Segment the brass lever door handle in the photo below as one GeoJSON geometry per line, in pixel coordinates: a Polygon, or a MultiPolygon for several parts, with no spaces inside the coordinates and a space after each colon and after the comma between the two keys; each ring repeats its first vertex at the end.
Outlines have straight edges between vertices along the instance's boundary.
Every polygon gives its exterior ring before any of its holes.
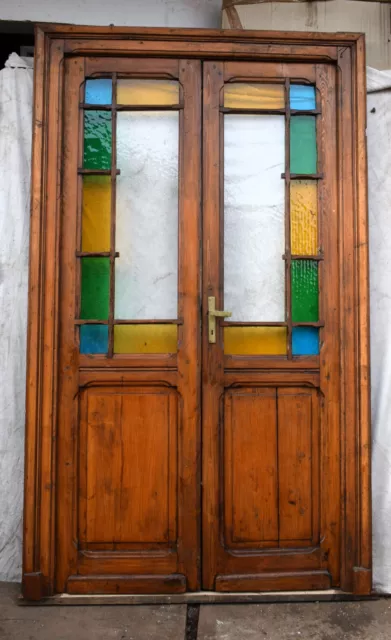
{"type": "Polygon", "coordinates": [[[224,318],[233,316],[231,312],[222,310],[217,310],[215,307],[215,296],[210,296],[212,297],[208,297],[208,331],[209,343],[212,344],[216,343],[216,317],[220,317],[224,318]]]}

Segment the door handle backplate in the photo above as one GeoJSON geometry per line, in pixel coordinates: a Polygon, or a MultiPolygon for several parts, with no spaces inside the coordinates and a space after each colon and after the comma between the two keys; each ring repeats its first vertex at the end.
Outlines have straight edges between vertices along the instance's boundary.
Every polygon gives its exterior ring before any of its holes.
{"type": "Polygon", "coordinates": [[[208,299],[208,335],[209,343],[212,344],[216,343],[216,317],[220,317],[224,318],[231,317],[232,313],[228,311],[222,310],[217,310],[215,306],[215,296],[209,296],[208,299]]]}

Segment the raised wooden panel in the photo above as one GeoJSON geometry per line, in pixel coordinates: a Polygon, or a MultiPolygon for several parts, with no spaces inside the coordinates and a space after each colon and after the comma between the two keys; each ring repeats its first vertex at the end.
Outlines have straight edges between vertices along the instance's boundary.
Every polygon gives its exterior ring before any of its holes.
{"type": "Polygon", "coordinates": [[[87,543],[123,543],[145,545],[168,544],[176,539],[177,479],[177,397],[173,390],[143,387],[124,389],[99,387],[86,390],[82,396],[81,407],[80,474],[81,481],[80,520],[80,540],[87,543]]]}
{"type": "Polygon", "coordinates": [[[283,541],[299,540],[311,542],[313,535],[312,527],[313,521],[313,509],[317,504],[316,496],[318,492],[317,481],[318,464],[317,445],[317,399],[314,391],[310,389],[290,388],[278,389],[278,436],[279,458],[279,526],[280,546],[283,546],[283,541]],[[313,447],[313,437],[315,441],[313,447]]]}
{"type": "Polygon", "coordinates": [[[226,544],[234,546],[260,548],[287,547],[308,547],[318,542],[319,500],[319,434],[318,399],[316,390],[304,387],[254,387],[227,391],[225,396],[223,445],[224,505],[224,525],[226,544]]]}
{"type": "Polygon", "coordinates": [[[238,543],[249,542],[253,543],[276,542],[278,538],[277,430],[276,389],[262,388],[227,392],[225,403],[224,456],[223,462],[225,478],[225,534],[227,542],[238,543]]]}

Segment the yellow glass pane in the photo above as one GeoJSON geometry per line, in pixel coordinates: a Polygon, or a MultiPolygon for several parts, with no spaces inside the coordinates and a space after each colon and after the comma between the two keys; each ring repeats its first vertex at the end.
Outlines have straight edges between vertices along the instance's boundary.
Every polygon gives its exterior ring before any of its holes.
{"type": "Polygon", "coordinates": [[[110,176],[84,176],[83,181],[82,212],[82,251],[87,252],[110,251],[110,219],[111,197],[111,180],[110,176]]]}
{"type": "Polygon", "coordinates": [[[224,353],[227,355],[287,355],[287,331],[286,327],[256,327],[238,326],[236,327],[224,327],[224,353]]]}
{"type": "Polygon", "coordinates": [[[114,353],[119,354],[130,354],[134,353],[141,354],[154,353],[152,354],[165,353],[177,353],[177,325],[163,324],[153,324],[143,325],[139,324],[137,325],[115,325],[114,330],[114,353]]]}
{"type": "Polygon", "coordinates": [[[121,105],[170,105],[179,103],[179,85],[177,81],[161,80],[133,79],[124,80],[118,80],[117,89],[117,103],[121,105]]]}
{"type": "Polygon", "coordinates": [[[233,83],[231,84],[226,84],[224,88],[224,107],[229,108],[254,109],[283,109],[285,105],[284,85],[275,84],[261,84],[233,83]]]}
{"type": "Polygon", "coordinates": [[[292,181],[290,187],[291,230],[291,250],[294,255],[316,255],[318,251],[317,229],[318,225],[317,200],[317,185],[315,181],[292,181]]]}

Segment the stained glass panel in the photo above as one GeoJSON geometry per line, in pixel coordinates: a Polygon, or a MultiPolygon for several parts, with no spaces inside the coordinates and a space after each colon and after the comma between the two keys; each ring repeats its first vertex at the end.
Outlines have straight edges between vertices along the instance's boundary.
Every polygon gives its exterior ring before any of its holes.
{"type": "Polygon", "coordinates": [[[161,353],[177,353],[177,325],[163,324],[138,324],[136,325],[115,325],[114,330],[114,353],[121,354],[134,354],[138,353],[143,354],[152,353],[156,354],[161,353]]]}
{"type": "Polygon", "coordinates": [[[315,87],[308,85],[298,85],[290,84],[290,108],[294,110],[312,110],[316,108],[316,104],[315,87]]]}
{"type": "Polygon", "coordinates": [[[105,354],[108,350],[108,326],[104,325],[95,325],[92,324],[88,325],[82,325],[80,328],[80,353],[85,354],[105,354]]]}
{"type": "Polygon", "coordinates": [[[290,127],[290,169],[291,173],[302,174],[311,174],[317,172],[317,159],[316,136],[316,123],[315,116],[295,116],[291,118],[290,127]]]}
{"type": "Polygon", "coordinates": [[[102,252],[110,250],[110,218],[111,196],[111,180],[110,176],[98,176],[83,176],[83,183],[82,210],[82,252],[102,252]]]}
{"type": "Polygon", "coordinates": [[[227,83],[224,88],[224,107],[228,108],[247,109],[283,109],[285,105],[284,92],[284,86],[277,84],[266,84],[256,83],[252,84],[244,83],[227,83]]]}
{"type": "Polygon", "coordinates": [[[117,85],[117,103],[121,105],[123,104],[132,105],[171,105],[179,103],[179,83],[176,81],[164,80],[132,79],[120,79],[117,85]]]}
{"type": "Polygon", "coordinates": [[[291,251],[293,255],[316,255],[318,251],[317,244],[318,246],[317,229],[318,225],[317,218],[317,183],[314,181],[292,181],[290,184],[290,204],[291,226],[291,251]]]}
{"type": "Polygon", "coordinates": [[[112,131],[111,112],[101,111],[87,110],[84,114],[84,168],[88,169],[107,170],[111,168],[112,142],[112,131]]]}
{"type": "Polygon", "coordinates": [[[110,105],[112,101],[112,79],[99,78],[101,79],[95,79],[87,80],[86,84],[85,95],[85,103],[89,104],[110,105]]]}
{"type": "Polygon", "coordinates": [[[318,322],[318,262],[309,260],[294,260],[291,265],[292,291],[292,322],[318,322]]]}
{"type": "Polygon", "coordinates": [[[251,327],[241,326],[239,327],[224,327],[224,353],[227,355],[287,355],[287,329],[284,327],[251,327]]]}
{"type": "Polygon", "coordinates": [[[109,258],[81,258],[81,310],[80,317],[83,319],[92,319],[107,320],[109,309],[109,284],[110,262],[109,258]]]}
{"type": "Polygon", "coordinates": [[[292,356],[309,355],[319,355],[319,331],[317,327],[294,327],[292,330],[292,356]]]}

